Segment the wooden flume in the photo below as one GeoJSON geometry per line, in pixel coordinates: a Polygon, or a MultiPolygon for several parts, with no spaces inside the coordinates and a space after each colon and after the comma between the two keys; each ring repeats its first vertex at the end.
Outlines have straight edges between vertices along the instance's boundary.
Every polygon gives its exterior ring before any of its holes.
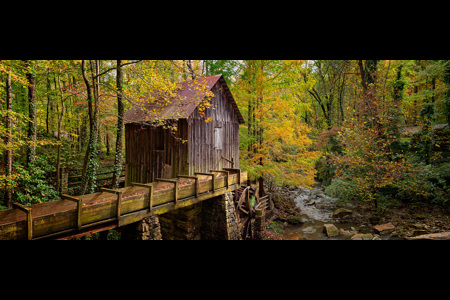
{"type": "Polygon", "coordinates": [[[234,186],[247,179],[247,173],[233,168],[228,177],[221,173],[217,174],[209,173],[205,176],[199,173],[195,176],[180,175],[177,179],[162,179],[158,182],[144,184],[136,183],[121,189],[114,190],[102,188],[102,192],[75,197],[67,195],[62,196],[63,200],[59,200],[26,206],[15,204],[13,209],[0,211],[0,239],[32,239],[53,238],[81,232],[90,228],[112,227],[112,225],[121,226],[136,222],[152,215],[162,214],[174,209],[188,206],[234,190],[234,186]]]}

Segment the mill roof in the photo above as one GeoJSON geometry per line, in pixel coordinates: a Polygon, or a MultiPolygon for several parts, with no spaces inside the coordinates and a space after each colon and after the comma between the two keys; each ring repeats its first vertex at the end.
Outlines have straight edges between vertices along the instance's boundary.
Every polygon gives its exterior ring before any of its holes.
{"type": "MultiPolygon", "coordinates": [[[[161,104],[161,102],[149,101],[149,94],[143,97],[142,105],[136,105],[126,112],[125,117],[125,123],[140,123],[153,121],[153,118],[166,119],[181,119],[188,118],[198,106],[204,96],[204,90],[211,90],[218,81],[222,84],[224,92],[229,100],[238,118],[239,123],[245,123],[245,122],[222,74],[212,75],[214,76],[205,77],[179,83],[180,88],[177,92],[177,97],[170,99],[168,103],[161,104]]],[[[159,98],[154,96],[154,99],[159,98]]]]}

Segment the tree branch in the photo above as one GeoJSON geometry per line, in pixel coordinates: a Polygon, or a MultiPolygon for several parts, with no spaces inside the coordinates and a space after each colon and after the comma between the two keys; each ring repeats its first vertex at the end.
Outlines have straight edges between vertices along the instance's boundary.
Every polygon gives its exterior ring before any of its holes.
{"type": "Polygon", "coordinates": [[[100,73],[93,77],[93,79],[97,79],[96,78],[101,76],[113,70],[115,70],[120,67],[123,67],[127,65],[134,64],[141,62],[143,60],[136,60],[138,61],[134,61],[122,64],[118,66],[112,67],[100,73]]]}

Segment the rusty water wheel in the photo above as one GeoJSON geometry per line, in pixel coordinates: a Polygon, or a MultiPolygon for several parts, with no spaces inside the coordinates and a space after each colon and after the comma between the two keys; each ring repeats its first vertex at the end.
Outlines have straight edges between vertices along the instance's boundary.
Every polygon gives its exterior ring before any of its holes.
{"type": "Polygon", "coordinates": [[[241,187],[235,191],[235,204],[240,233],[243,240],[253,239],[253,234],[252,221],[255,217],[255,208],[259,202],[258,192],[258,188],[254,189],[251,185],[246,187],[241,187]],[[251,206],[250,201],[250,197],[254,196],[256,202],[254,206],[251,206]]]}

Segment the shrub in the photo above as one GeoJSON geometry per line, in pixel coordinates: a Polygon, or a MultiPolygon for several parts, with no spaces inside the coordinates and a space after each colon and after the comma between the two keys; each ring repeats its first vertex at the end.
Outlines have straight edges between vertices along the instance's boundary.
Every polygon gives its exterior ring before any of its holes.
{"type": "Polygon", "coordinates": [[[331,164],[329,159],[328,156],[323,156],[317,161],[316,165],[316,169],[317,171],[316,176],[318,180],[322,182],[323,185],[329,185],[331,184],[331,180],[335,177],[335,167],[331,164]]]}
{"type": "Polygon", "coordinates": [[[340,178],[332,179],[330,185],[326,187],[325,191],[324,191],[326,195],[337,198],[341,201],[346,202],[359,200],[361,192],[358,186],[356,181],[352,180],[344,180],[340,178]]]}
{"type": "Polygon", "coordinates": [[[44,158],[36,157],[36,161],[27,169],[18,163],[13,164],[16,175],[12,181],[13,191],[13,200],[23,204],[28,204],[39,203],[59,199],[58,193],[53,184],[46,181],[45,176],[46,173],[55,171],[55,167],[53,164],[49,164],[44,158]]]}
{"type": "Polygon", "coordinates": [[[448,181],[450,173],[450,167],[448,163],[440,167],[429,165],[418,164],[413,168],[402,173],[400,178],[392,185],[398,189],[398,192],[394,196],[405,203],[422,203],[440,205],[448,205],[450,189],[450,186],[448,181]]]}

